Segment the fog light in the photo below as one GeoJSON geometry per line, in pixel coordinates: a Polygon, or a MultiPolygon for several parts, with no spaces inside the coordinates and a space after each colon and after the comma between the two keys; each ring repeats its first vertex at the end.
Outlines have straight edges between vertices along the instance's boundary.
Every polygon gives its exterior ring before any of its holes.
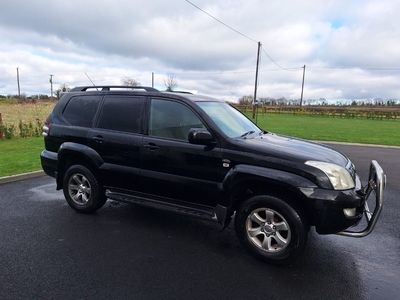
{"type": "Polygon", "coordinates": [[[343,209],[343,211],[346,217],[351,218],[349,217],[354,217],[356,213],[356,208],[345,208],[347,209],[343,209]]]}

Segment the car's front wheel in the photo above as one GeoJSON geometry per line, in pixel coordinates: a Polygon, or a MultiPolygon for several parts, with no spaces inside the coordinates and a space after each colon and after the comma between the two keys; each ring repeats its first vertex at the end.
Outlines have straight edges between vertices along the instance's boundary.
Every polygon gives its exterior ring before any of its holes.
{"type": "Polygon", "coordinates": [[[295,260],[303,251],[307,240],[308,228],[299,211],[298,211],[288,203],[274,196],[260,195],[251,198],[242,204],[236,213],[235,220],[235,227],[238,238],[245,248],[255,257],[263,261],[274,264],[287,264],[295,260]]]}
{"type": "Polygon", "coordinates": [[[90,170],[84,166],[80,165],[74,165],[69,168],[65,174],[63,182],[63,192],[67,202],[75,210],[82,213],[91,213],[102,207],[105,203],[107,199],[105,195],[102,187],[99,183],[96,178],[90,170]]]}

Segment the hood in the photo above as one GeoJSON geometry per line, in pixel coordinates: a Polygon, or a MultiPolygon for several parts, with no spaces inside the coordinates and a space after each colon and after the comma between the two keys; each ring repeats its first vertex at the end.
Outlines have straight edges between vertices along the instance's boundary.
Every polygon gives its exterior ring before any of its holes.
{"type": "Polygon", "coordinates": [[[292,137],[274,134],[272,133],[265,133],[260,135],[254,135],[243,139],[237,140],[238,144],[243,146],[245,148],[250,148],[254,151],[262,155],[286,160],[301,163],[308,160],[328,162],[344,167],[348,164],[349,160],[344,154],[328,146],[318,143],[292,137]]]}

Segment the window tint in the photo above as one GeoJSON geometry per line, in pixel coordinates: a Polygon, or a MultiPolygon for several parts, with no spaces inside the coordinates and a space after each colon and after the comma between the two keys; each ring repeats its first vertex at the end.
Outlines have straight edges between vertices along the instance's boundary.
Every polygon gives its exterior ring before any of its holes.
{"type": "Polygon", "coordinates": [[[77,126],[88,127],[92,127],[93,120],[98,108],[100,103],[101,97],[97,96],[77,96],[71,98],[68,103],[63,113],[63,117],[72,125],[77,126]]]}
{"type": "Polygon", "coordinates": [[[203,124],[199,119],[189,108],[182,104],[177,102],[158,99],[152,99],[151,104],[150,114],[149,135],[184,140],[188,140],[188,133],[191,128],[202,128],[203,124]]]}
{"type": "Polygon", "coordinates": [[[140,133],[142,107],[144,102],[144,97],[139,97],[121,96],[113,95],[106,97],[101,110],[97,127],[100,128],[120,131],[134,133],[140,133]]]}

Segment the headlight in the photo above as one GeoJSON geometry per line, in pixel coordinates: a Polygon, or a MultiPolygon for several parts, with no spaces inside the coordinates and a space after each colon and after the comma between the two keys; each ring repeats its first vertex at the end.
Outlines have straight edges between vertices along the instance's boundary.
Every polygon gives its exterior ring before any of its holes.
{"type": "Polygon", "coordinates": [[[332,185],[335,190],[343,190],[350,189],[355,187],[355,183],[349,172],[344,168],[340,166],[333,164],[324,162],[316,161],[306,161],[305,164],[319,169],[325,173],[329,179],[332,185]]]}

